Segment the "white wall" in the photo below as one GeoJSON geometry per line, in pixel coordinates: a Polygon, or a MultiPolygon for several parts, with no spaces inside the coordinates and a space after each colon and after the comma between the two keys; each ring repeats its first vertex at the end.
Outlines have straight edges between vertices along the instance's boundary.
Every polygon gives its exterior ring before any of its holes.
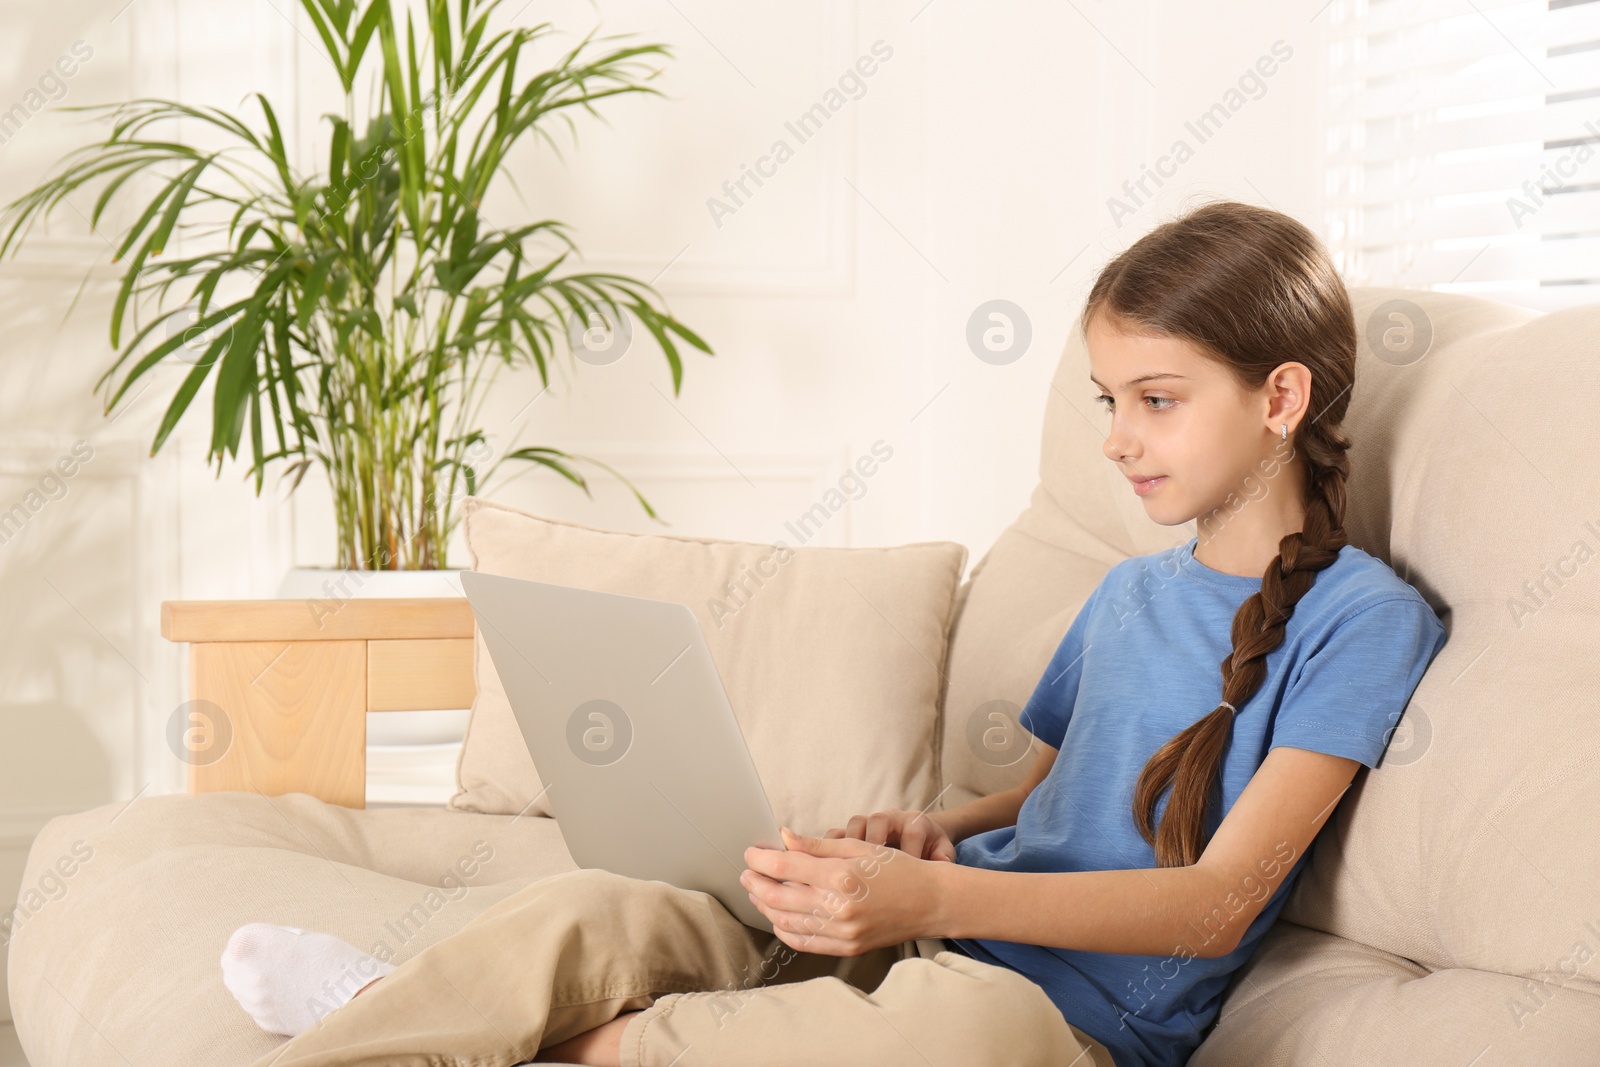
{"type": "MultiPolygon", "coordinates": [[[[569,222],[591,268],[653,278],[677,315],[714,345],[714,358],[689,351],[682,395],[673,400],[666,363],[645,339],[611,367],[570,364],[543,397],[532,369],[505,375],[485,412],[498,446],[544,444],[602,458],[632,478],[672,526],[653,525],[619,482],[594,471],[595,502],[552,474],[535,471],[485,493],[546,514],[614,528],[796,543],[784,529],[880,438],[894,450],[865,488],[811,543],[877,545],[948,538],[969,545],[973,564],[1025,505],[1036,479],[1040,421],[1055,360],[1094,273],[1111,254],[1196,194],[1260,201],[1319,224],[1317,4],[1186,5],[1173,0],[985,5],[957,0],[761,5],[704,2],[606,4],[602,31],[673,45],[659,97],[601,102],[610,127],[580,115],[577,147],[556,127],[567,162],[529,140],[513,164],[526,206],[504,185],[483,206],[498,226],[552,216],[569,222]],[[1006,366],[980,361],[964,340],[972,311],[996,297],[1020,305],[1032,326],[1031,347],[1006,366]],[[1282,40],[1293,53],[1204,145],[1185,127],[1282,40]],[[880,40],[880,61],[864,88],[803,145],[786,128],[880,40]],[[1196,151],[1120,229],[1106,204],[1183,137],[1196,151]],[[705,203],[783,137],[796,150],[720,227],[705,203]]],[[[284,504],[272,482],[258,500],[235,466],[215,480],[203,461],[210,416],[203,397],[159,456],[147,456],[152,433],[185,367],[173,368],[112,420],[90,389],[109,364],[108,311],[118,272],[107,251],[128,213],[88,231],[86,193],[0,277],[0,509],[22,499],[80,439],[94,454],[0,551],[0,902],[13,901],[32,834],[53,814],[180,788],[180,765],[164,746],[163,726],[182,699],[182,657],[156,631],[161,599],[271,596],[285,567],[334,562],[325,486],[312,477],[284,504]],[[87,271],[91,281],[69,317],[66,311],[87,271]]],[[[337,86],[291,1],[61,0],[50,5],[8,4],[0,15],[0,109],[21,101],[79,40],[92,49],[52,106],[174,95],[260,118],[241,98],[258,89],[297,117],[289,134],[309,168],[326,143],[318,113],[338,109],[337,86]]],[[[30,105],[28,118],[0,147],[0,199],[10,201],[101,127],[30,105]]],[[[566,48],[598,17],[591,5],[565,1],[524,12],[563,27],[566,48]]],[[[468,564],[458,540],[450,563],[468,564]]]]}

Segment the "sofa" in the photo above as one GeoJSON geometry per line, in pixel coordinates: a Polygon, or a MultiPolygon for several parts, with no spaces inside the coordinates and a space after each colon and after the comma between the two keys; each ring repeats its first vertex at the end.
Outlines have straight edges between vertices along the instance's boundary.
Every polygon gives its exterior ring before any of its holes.
{"type": "MultiPolygon", "coordinates": [[[[1543,313],[1470,296],[1367,286],[1350,290],[1362,347],[1347,428],[1353,442],[1347,533],[1425,595],[1450,631],[1375,768],[1359,770],[1272,929],[1234,980],[1192,1065],[1590,1065],[1600,1062],[1600,837],[1584,819],[1600,808],[1600,723],[1594,664],[1600,633],[1600,436],[1591,405],[1600,392],[1600,305],[1543,313]]],[[[542,788],[463,600],[423,603],[168,602],[163,631],[188,649],[192,700],[227,720],[227,751],[188,758],[188,793],[138,797],[50,820],[33,843],[8,935],[11,1005],[18,1037],[34,1067],[255,1063],[281,1040],[258,1030],[223,988],[217,957],[232,928],[255,919],[329,931],[400,963],[531,881],[574,868],[559,831],[559,801],[542,788]],[[454,796],[445,808],[364,808],[360,766],[365,711],[436,707],[454,695],[473,703],[454,796]]],[[[965,576],[966,548],[938,541],[882,548],[813,548],[622,533],[554,521],[474,497],[467,506],[473,569],[681,600],[695,607],[777,815],[812,833],[882,806],[943,809],[1017,784],[1033,760],[1016,717],[1080,605],[1115,562],[1184,543],[1196,530],[1155,526],[1102,452],[1081,335],[1061,352],[1045,410],[1039,482],[1025,508],[965,576]]],[[[847,973],[848,961],[816,957],[816,973],[847,973]]]]}

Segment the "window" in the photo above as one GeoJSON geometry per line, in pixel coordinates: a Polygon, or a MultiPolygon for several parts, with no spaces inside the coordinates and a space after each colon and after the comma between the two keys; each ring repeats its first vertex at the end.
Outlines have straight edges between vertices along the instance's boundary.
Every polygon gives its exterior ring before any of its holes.
{"type": "Polygon", "coordinates": [[[1600,0],[1334,0],[1328,11],[1325,222],[1328,244],[1348,282],[1472,293],[1543,310],[1600,301],[1600,0]]]}

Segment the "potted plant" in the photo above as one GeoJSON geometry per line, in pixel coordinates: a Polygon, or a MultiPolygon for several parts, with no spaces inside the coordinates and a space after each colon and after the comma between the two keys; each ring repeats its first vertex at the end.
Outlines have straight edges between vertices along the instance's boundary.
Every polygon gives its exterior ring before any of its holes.
{"type": "MultiPolygon", "coordinates": [[[[661,520],[637,487],[601,461],[542,446],[495,448],[478,421],[482,403],[502,367],[532,363],[548,388],[548,366],[561,343],[586,362],[610,363],[626,349],[635,320],[656,339],[670,366],[676,396],[684,373],[676,340],[711,355],[710,346],[670,315],[651,285],[619,274],[562,272],[576,247],[557,220],[491,222],[480,206],[518,141],[578,107],[627,93],[656,93],[641,57],[669,52],[655,43],[589,53],[592,33],[545,70],[518,64],[550,24],[490,31],[489,19],[502,0],[427,0],[421,32],[408,11],[403,42],[389,0],[300,0],[344,91],[343,113],[323,115],[332,129],[325,172],[304,173],[291,162],[275,107],[257,92],[262,128],[219,109],[150,98],[67,110],[110,110],[110,137],[69,154],[44,182],[0,213],[0,258],[18,249],[34,222],[84,185],[103,183],[90,224],[147,169],[162,180],[119,241],[115,258],[127,266],[110,313],[110,340],[118,356],[101,378],[108,416],[135,383],[161,366],[187,368],[156,430],[150,454],[158,452],[209,377],[213,385],[209,460],[220,470],[246,441],[258,497],[267,467],[277,464],[291,494],[313,464],[325,471],[333,498],[339,573],[300,567],[286,575],[278,596],[461,595],[446,558],[459,496],[475,493],[507,459],[543,465],[593,495],[574,461],[593,463],[623,480],[652,519],[661,520]],[[205,149],[146,134],[150,127],[180,119],[202,124],[224,147],[205,149]],[[175,233],[209,222],[212,251],[164,258],[175,233]],[[355,85],[368,59],[378,85],[358,122],[355,85]],[[185,302],[169,308],[172,286],[189,286],[185,302]],[[153,301],[155,314],[141,326],[141,310],[153,301]]],[[[394,779],[373,789],[399,801],[424,799],[418,788],[448,793],[466,709],[377,716],[367,738],[382,757],[369,759],[369,770],[394,779]]]]}
{"type": "Polygon", "coordinates": [[[649,516],[661,520],[637,487],[601,461],[542,446],[504,449],[498,457],[477,419],[499,369],[532,362],[548,388],[548,365],[561,343],[592,363],[628,340],[635,320],[660,344],[679,392],[683,372],[677,341],[711,355],[710,346],[670,314],[653,286],[621,274],[560,272],[577,248],[557,220],[490,222],[479,207],[517,141],[554,119],[613,95],[655,93],[640,57],[670,54],[663,44],[634,45],[588,55],[592,33],[545,70],[518,65],[525,51],[552,30],[548,24],[491,31],[488,21],[502,0],[427,0],[421,32],[408,11],[403,42],[389,0],[300,0],[344,89],[343,114],[324,114],[332,130],[325,172],[303,174],[290,160],[275,107],[257,92],[263,128],[221,110],[151,98],[68,110],[110,110],[111,136],[68,155],[45,181],[0,213],[0,259],[19,248],[33,222],[85,184],[103,182],[90,222],[141,172],[171,168],[117,245],[115,260],[128,263],[110,313],[110,339],[118,357],[95,386],[107,390],[107,415],[137,381],[164,363],[188,366],[151,442],[156,454],[209,377],[213,382],[209,460],[218,470],[247,442],[257,496],[268,465],[280,465],[291,494],[313,464],[324,469],[333,495],[339,569],[353,571],[444,569],[459,495],[473,494],[506,459],[543,465],[593,495],[574,461],[597,464],[626,482],[649,516]],[[213,151],[148,136],[149,126],[180,119],[199,123],[226,143],[213,151]],[[163,258],[175,233],[206,215],[221,246],[202,254],[163,258]],[[357,122],[355,85],[369,58],[378,81],[367,115],[357,122]],[[189,285],[186,302],[169,308],[169,289],[189,285]],[[154,301],[155,315],[140,326],[141,306],[154,301]]]}

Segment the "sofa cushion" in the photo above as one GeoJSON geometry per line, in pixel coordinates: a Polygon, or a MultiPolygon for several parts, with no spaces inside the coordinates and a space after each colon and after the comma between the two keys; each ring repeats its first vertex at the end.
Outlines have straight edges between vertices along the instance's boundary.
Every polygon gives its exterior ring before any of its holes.
{"type": "Polygon", "coordinates": [[[298,793],[269,798],[252,792],[153,795],[54,818],[40,831],[28,855],[10,948],[11,999],[19,1040],[34,1067],[126,1067],[131,1064],[250,1064],[284,1041],[259,1029],[223,985],[219,959],[231,931],[248,921],[274,922],[332,933],[379,957],[400,963],[460,928],[489,906],[539,878],[575,868],[553,819],[534,816],[473,815],[436,808],[351,809],[298,793]]]}
{"type": "MultiPolygon", "coordinates": [[[[474,571],[678,602],[694,609],[778,821],[802,832],[820,833],[854,815],[891,807],[922,808],[936,798],[934,741],[950,618],[968,550],[955,542],[924,542],[888,548],[803,547],[609,531],[550,519],[472,496],[462,511],[474,571]]],[[[544,789],[480,634],[475,638],[477,693],[458,764],[458,789],[448,807],[465,812],[550,814],[544,789]]]]}
{"type": "MultiPolygon", "coordinates": [[[[1389,320],[1397,296],[1411,305],[1399,311],[1434,342],[1424,355],[1380,358],[1364,343],[1349,425],[1359,477],[1349,523],[1353,541],[1387,560],[1433,604],[1449,629],[1449,641],[1419,685],[1380,767],[1358,777],[1353,790],[1285,905],[1284,917],[1416,960],[1432,969],[1471,968],[1538,981],[1569,959],[1580,942],[1600,951],[1600,917],[1592,888],[1600,881],[1600,841],[1584,821],[1600,804],[1593,667],[1600,628],[1600,445],[1591,404],[1600,387],[1600,304],[1541,314],[1458,295],[1356,291],[1356,317],[1365,337],[1389,320]]],[[[1568,985],[1600,994],[1590,965],[1568,985]]]]}
{"type": "MultiPolygon", "coordinates": [[[[1461,1067],[1468,1064],[1538,1064],[1542,1067],[1586,1067],[1594,1062],[1594,1049],[1600,1042],[1600,997],[1563,986],[1563,976],[1534,985],[1506,975],[1466,968],[1431,971],[1407,959],[1279,919],[1233,979],[1215,1026],[1187,1063],[1192,1067],[1325,1067],[1329,1064],[1402,1064],[1408,1067],[1461,1067]]],[[[1585,937],[1592,947],[1598,940],[1592,932],[1585,937]]]]}

